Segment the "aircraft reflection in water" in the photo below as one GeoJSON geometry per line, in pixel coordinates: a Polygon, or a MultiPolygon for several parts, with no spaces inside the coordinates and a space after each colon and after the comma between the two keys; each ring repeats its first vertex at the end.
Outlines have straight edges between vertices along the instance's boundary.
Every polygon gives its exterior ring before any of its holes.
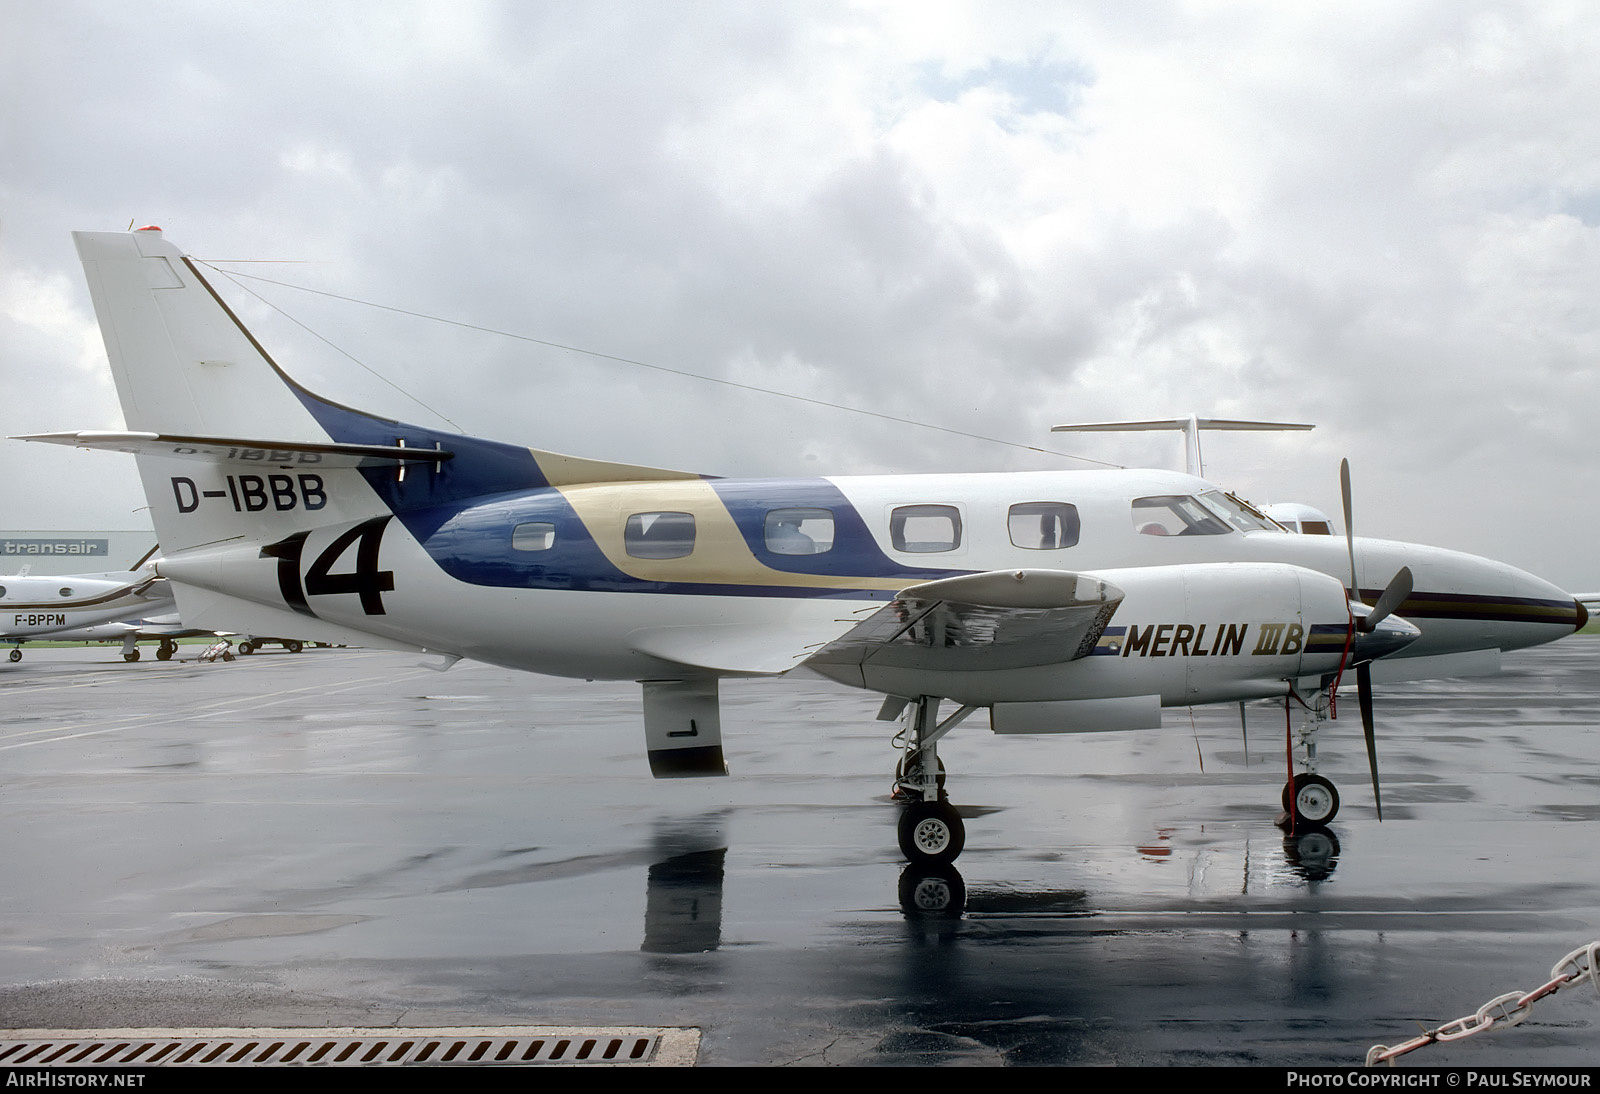
{"type": "Polygon", "coordinates": [[[641,949],[646,952],[666,954],[711,952],[719,948],[721,943],[722,899],[726,847],[681,854],[650,864],[647,880],[646,928],[641,949]]]}
{"type": "MultiPolygon", "coordinates": [[[[963,875],[953,863],[915,861],[903,868],[898,881],[898,896],[903,913],[915,919],[956,918],[967,912],[1001,913],[1019,915],[1090,915],[1095,913],[1085,890],[1023,889],[1010,888],[970,893],[963,875]]],[[[1328,880],[1336,870],[1341,844],[1331,830],[1320,826],[1307,826],[1304,831],[1285,833],[1281,846],[1283,869],[1299,880],[1314,882],[1328,880]]],[[[1245,861],[1243,884],[1249,887],[1250,866],[1245,861]]]]}
{"type": "Polygon", "coordinates": [[[1287,534],[1252,507],[1198,476],[1158,471],[1053,472],[754,480],[723,478],[584,459],[417,427],[348,408],[308,392],[281,370],[214,291],[197,264],[151,229],[75,234],[129,431],[44,434],[29,439],[134,453],[165,557],[157,564],[191,625],[439,653],[556,675],[641,681],[647,755],[656,776],[725,774],[717,681],[725,676],[776,675],[801,667],[885,696],[880,719],[902,718],[900,848],[911,861],[951,862],[963,849],[965,823],[945,795],[937,741],[980,708],[996,733],[1066,733],[1159,728],[1162,708],[1297,694],[1306,707],[1299,738],[1303,769],[1283,789],[1298,824],[1327,822],[1339,805],[1334,785],[1315,773],[1315,741],[1343,672],[1354,668],[1372,762],[1371,667],[1379,662],[1405,677],[1493,667],[1500,652],[1552,641],[1583,625],[1587,613],[1570,595],[1523,571],[1471,555],[1412,544],[1287,534]]]}

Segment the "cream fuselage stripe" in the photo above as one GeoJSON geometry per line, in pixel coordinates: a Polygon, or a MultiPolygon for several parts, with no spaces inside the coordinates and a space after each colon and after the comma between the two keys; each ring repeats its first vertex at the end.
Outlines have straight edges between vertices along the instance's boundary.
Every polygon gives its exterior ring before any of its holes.
{"type": "Polygon", "coordinates": [[[755,557],[736,523],[709,482],[696,480],[608,483],[557,487],[608,561],[626,575],[643,581],[779,587],[896,591],[908,583],[902,578],[879,578],[783,572],[766,565],[755,557]],[[685,512],[695,517],[695,538],[692,553],[680,558],[648,559],[628,555],[623,534],[628,516],[636,513],[685,512]]]}

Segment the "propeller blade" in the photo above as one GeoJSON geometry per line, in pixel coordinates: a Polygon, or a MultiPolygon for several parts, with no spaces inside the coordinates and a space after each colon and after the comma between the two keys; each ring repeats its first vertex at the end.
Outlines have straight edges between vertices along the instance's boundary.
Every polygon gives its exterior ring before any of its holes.
{"type": "Polygon", "coordinates": [[[1345,530],[1350,563],[1350,599],[1360,602],[1359,585],[1357,580],[1353,536],[1351,476],[1348,459],[1341,459],[1341,487],[1345,530]]]}
{"type": "Polygon", "coordinates": [[[1382,822],[1381,797],[1375,743],[1375,734],[1370,669],[1370,662],[1363,662],[1357,666],[1358,698],[1377,811],[1378,820],[1382,822]]]}
{"type": "Polygon", "coordinates": [[[1370,632],[1378,626],[1382,621],[1399,608],[1410,595],[1413,588],[1413,576],[1408,567],[1402,567],[1385,589],[1374,608],[1361,622],[1361,631],[1370,632]]]}

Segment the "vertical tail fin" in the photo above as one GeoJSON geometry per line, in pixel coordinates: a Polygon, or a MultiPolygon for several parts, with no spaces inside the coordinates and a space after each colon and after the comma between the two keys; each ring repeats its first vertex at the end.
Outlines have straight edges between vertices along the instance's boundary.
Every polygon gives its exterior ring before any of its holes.
{"type": "MultiPolygon", "coordinates": [[[[390,510],[364,479],[359,465],[379,462],[393,476],[395,462],[336,454],[339,444],[315,411],[335,406],[310,394],[284,374],[206,280],[195,263],[150,227],[129,233],[74,233],[127,425],[124,447],[135,452],[158,539],[169,555],[203,544],[243,538],[270,541],[313,525],[364,519],[390,510]]],[[[350,422],[363,422],[361,443],[397,445],[396,424],[340,408],[350,422]]]]}
{"type": "Polygon", "coordinates": [[[312,442],[332,440],[306,407],[297,390],[223,302],[191,261],[152,227],[128,233],[74,233],[129,430],[166,434],[269,438],[312,442]]]}
{"type": "Polygon", "coordinates": [[[469,498],[574,482],[700,477],[686,473],[574,458],[407,424],[343,406],[306,390],[281,369],[227,305],[194,262],[152,227],[128,233],[74,233],[130,434],[41,434],[32,439],[135,452],[160,543],[168,556],[201,545],[245,538],[271,544],[310,527],[355,522],[393,513],[412,524],[412,515],[469,498]]]}

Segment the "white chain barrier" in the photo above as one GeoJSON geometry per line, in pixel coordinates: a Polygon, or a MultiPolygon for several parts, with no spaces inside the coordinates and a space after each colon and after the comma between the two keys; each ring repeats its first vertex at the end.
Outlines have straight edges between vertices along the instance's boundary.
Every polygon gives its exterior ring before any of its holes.
{"type": "Polygon", "coordinates": [[[1554,994],[1563,987],[1586,978],[1600,991],[1600,941],[1595,941],[1568,954],[1552,968],[1550,981],[1530,992],[1513,991],[1489,1000],[1473,1014],[1446,1023],[1398,1046],[1374,1045],[1366,1055],[1366,1067],[1382,1064],[1393,1066],[1396,1058],[1431,1044],[1465,1039],[1498,1026],[1509,1027],[1520,1025],[1531,1013],[1532,1004],[1554,994]]]}

